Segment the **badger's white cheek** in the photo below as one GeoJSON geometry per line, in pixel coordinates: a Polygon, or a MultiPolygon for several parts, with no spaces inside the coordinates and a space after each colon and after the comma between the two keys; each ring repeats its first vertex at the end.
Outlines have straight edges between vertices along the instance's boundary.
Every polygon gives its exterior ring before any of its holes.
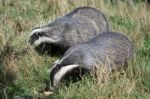
{"type": "Polygon", "coordinates": [[[42,42],[40,37],[39,39],[38,39],[34,42],[34,46],[39,46],[42,42]]]}

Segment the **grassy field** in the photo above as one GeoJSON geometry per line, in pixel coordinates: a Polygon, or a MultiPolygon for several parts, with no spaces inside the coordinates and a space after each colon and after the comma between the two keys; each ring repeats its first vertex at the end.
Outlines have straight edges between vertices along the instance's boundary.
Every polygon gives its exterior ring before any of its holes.
{"type": "Polygon", "coordinates": [[[49,57],[46,55],[38,55],[34,50],[27,42],[28,35],[33,27],[37,26],[41,26],[58,17],[64,15],[72,10],[77,7],[82,6],[89,6],[94,7],[100,10],[105,13],[109,23],[112,31],[121,32],[129,37],[133,42],[135,49],[135,53],[134,58],[129,64],[128,68],[125,70],[115,72],[105,77],[105,81],[103,84],[101,81],[101,76],[96,79],[93,77],[88,76],[84,76],[81,81],[74,83],[68,82],[71,83],[67,87],[63,85],[58,92],[54,93],[54,95],[49,98],[60,99],[150,99],[150,13],[146,9],[144,3],[139,1],[139,2],[132,6],[125,2],[118,1],[118,4],[114,4],[105,0],[1,0],[0,3],[0,98],[6,96],[11,99],[15,96],[35,96],[37,91],[41,90],[49,80],[49,75],[47,72],[48,69],[58,57],[49,57]]]}

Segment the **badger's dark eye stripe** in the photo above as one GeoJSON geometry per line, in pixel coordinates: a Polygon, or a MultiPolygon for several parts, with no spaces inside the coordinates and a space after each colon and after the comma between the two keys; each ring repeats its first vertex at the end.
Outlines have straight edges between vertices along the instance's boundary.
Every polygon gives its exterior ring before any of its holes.
{"type": "Polygon", "coordinates": [[[59,60],[58,60],[54,62],[54,65],[50,71],[49,69],[50,73],[50,76],[51,86],[53,86],[54,76],[58,71],[60,69],[59,60]]]}
{"type": "Polygon", "coordinates": [[[38,32],[38,36],[42,37],[43,36],[48,36],[43,32],[39,33],[38,32]]]}
{"type": "Polygon", "coordinates": [[[43,36],[47,36],[46,33],[47,32],[49,32],[49,27],[39,28],[40,27],[36,27],[34,28],[33,28],[31,33],[29,34],[29,38],[30,38],[34,35],[43,36]]]}
{"type": "Polygon", "coordinates": [[[58,70],[56,67],[57,67],[57,65],[51,70],[50,75],[51,86],[53,86],[53,85],[54,81],[53,83],[54,79],[54,76],[58,70]]]}
{"type": "MultiPolygon", "coordinates": [[[[59,82],[65,74],[66,74],[72,70],[79,67],[79,65],[73,64],[71,65],[62,66],[62,68],[59,69],[59,71],[57,71],[57,73],[55,73],[55,75],[54,75],[54,79],[53,79],[54,81],[58,81],[59,82]]],[[[52,81],[53,83],[55,83],[52,81]]],[[[55,82],[56,83],[56,82],[55,82]]]]}

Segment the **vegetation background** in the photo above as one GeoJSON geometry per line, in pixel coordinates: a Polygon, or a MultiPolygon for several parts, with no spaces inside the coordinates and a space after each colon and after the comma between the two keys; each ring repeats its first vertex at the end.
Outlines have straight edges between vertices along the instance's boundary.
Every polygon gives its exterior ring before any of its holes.
{"type": "Polygon", "coordinates": [[[134,58],[129,64],[128,69],[115,72],[109,75],[105,75],[105,83],[101,83],[101,75],[98,79],[88,76],[84,76],[81,81],[74,83],[68,82],[71,83],[67,87],[63,85],[58,92],[54,93],[50,98],[59,99],[122,99],[150,99],[150,13],[146,9],[144,2],[141,0],[133,0],[136,2],[129,2],[126,0],[1,0],[0,3],[0,98],[5,99],[11,99],[15,96],[35,96],[37,91],[41,90],[46,84],[49,80],[49,75],[47,71],[56,59],[61,56],[52,57],[52,58],[46,55],[38,55],[34,50],[27,42],[28,36],[34,26],[41,26],[58,17],[62,16],[71,11],[76,7],[85,6],[89,6],[94,7],[100,10],[105,13],[112,30],[113,31],[124,33],[126,35],[132,40],[135,47],[135,53],[134,58]]]}

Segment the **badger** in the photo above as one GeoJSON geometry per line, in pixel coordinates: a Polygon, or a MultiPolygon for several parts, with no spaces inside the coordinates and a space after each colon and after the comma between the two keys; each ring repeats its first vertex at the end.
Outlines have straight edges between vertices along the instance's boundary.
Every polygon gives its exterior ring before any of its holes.
{"type": "Polygon", "coordinates": [[[75,74],[77,75],[80,74],[80,71],[88,72],[93,74],[97,69],[100,69],[97,67],[105,66],[107,70],[111,72],[111,71],[125,66],[125,64],[128,60],[132,58],[134,52],[133,50],[133,46],[130,40],[124,35],[120,33],[112,32],[103,32],[105,33],[101,33],[96,37],[86,42],[81,43],[73,46],[68,49],[64,54],[61,60],[56,61],[52,67],[50,71],[50,85],[48,85],[48,87],[50,91],[54,91],[59,88],[60,84],[64,79],[63,78],[68,75],[75,74]]]}
{"type": "Polygon", "coordinates": [[[80,7],[73,10],[73,11],[67,14],[66,15],[56,19],[53,21],[42,27],[37,27],[33,29],[29,35],[29,42],[38,52],[43,53],[47,51],[48,53],[49,54],[53,56],[55,53],[59,53],[59,51],[62,56],[66,50],[73,45],[78,43],[85,42],[95,37],[100,33],[109,31],[109,26],[107,20],[105,16],[100,10],[90,7],[80,7]]]}

